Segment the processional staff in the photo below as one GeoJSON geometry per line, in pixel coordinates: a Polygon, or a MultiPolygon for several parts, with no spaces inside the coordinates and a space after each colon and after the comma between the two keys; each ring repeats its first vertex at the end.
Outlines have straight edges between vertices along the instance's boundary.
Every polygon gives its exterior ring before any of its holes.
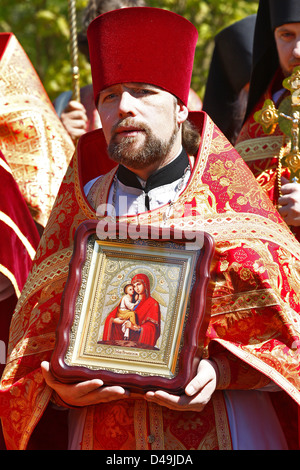
{"type": "MultiPolygon", "coordinates": [[[[274,102],[269,99],[265,101],[262,109],[254,114],[254,119],[262,125],[263,129],[266,134],[272,134],[278,124],[284,135],[284,141],[278,159],[279,169],[281,165],[288,168],[290,172],[290,181],[300,183],[300,161],[299,138],[300,114],[300,66],[294,68],[292,75],[283,81],[283,87],[288,90],[291,94],[283,100],[278,109],[276,109],[274,102]]],[[[280,179],[280,173],[278,171],[279,181],[280,179]]],[[[280,190],[280,181],[278,182],[280,190]]]]}
{"type": "Polygon", "coordinates": [[[78,57],[78,44],[77,33],[76,10],[76,0],[68,0],[69,23],[70,29],[70,49],[72,69],[72,98],[76,101],[80,102],[80,75],[78,57]]]}

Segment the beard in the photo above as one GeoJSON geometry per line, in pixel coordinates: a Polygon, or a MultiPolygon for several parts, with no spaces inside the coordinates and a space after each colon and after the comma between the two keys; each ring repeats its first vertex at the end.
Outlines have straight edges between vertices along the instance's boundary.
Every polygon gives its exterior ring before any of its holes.
{"type": "Polygon", "coordinates": [[[168,140],[163,140],[155,136],[151,129],[146,124],[132,121],[130,117],[117,122],[112,131],[112,136],[108,148],[109,157],[114,161],[132,169],[141,169],[145,167],[156,163],[162,161],[170,151],[172,147],[178,132],[178,127],[176,122],[174,122],[174,127],[171,135],[168,140]],[[144,132],[144,143],[137,146],[136,141],[138,137],[130,137],[123,138],[121,142],[116,142],[117,135],[114,131],[120,126],[128,127],[132,126],[136,129],[144,132]]]}

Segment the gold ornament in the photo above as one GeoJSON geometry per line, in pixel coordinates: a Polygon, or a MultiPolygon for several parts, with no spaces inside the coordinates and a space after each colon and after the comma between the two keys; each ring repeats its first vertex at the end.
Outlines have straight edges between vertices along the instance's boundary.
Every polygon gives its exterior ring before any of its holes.
{"type": "Polygon", "coordinates": [[[262,109],[254,114],[255,121],[261,124],[263,129],[266,134],[271,134],[275,131],[277,124],[284,135],[284,140],[282,148],[278,157],[278,163],[279,167],[287,167],[290,171],[290,181],[300,183],[300,162],[299,139],[300,113],[300,66],[294,68],[292,75],[283,81],[283,86],[292,94],[283,100],[277,110],[272,100],[266,100],[262,109]]]}

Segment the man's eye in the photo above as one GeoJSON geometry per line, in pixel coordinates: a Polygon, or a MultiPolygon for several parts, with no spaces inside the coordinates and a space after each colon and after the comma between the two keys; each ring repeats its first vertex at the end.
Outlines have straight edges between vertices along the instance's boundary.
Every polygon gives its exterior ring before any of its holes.
{"type": "Polygon", "coordinates": [[[135,94],[141,96],[148,96],[153,94],[153,91],[150,89],[137,89],[136,91],[135,89],[135,94]]]}
{"type": "Polygon", "coordinates": [[[105,99],[108,100],[109,100],[113,99],[116,95],[117,94],[111,93],[107,95],[106,95],[105,99]]]}
{"type": "Polygon", "coordinates": [[[293,39],[294,35],[292,33],[286,32],[287,33],[282,33],[281,36],[281,38],[285,40],[289,40],[293,39]]]}
{"type": "Polygon", "coordinates": [[[106,94],[101,97],[101,102],[103,103],[113,100],[116,96],[116,94],[114,93],[108,93],[110,94],[106,94]]]}

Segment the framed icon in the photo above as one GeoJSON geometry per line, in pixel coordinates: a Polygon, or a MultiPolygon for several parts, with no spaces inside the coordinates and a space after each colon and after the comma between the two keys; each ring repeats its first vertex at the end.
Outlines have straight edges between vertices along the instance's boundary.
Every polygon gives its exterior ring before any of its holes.
{"type": "Polygon", "coordinates": [[[56,344],[51,361],[51,370],[60,381],[68,383],[100,377],[106,385],[118,384],[138,392],[161,389],[177,394],[182,392],[195,373],[195,368],[201,356],[209,317],[207,305],[207,294],[210,284],[210,267],[214,249],[214,240],[209,234],[202,231],[200,247],[183,234],[171,229],[157,228],[155,237],[148,226],[138,232],[144,236],[129,238],[130,226],[116,223],[113,233],[106,233],[106,238],[97,234],[97,221],[91,220],[82,223],[75,232],[74,249],[62,301],[60,322],[58,327],[56,344]]]}

